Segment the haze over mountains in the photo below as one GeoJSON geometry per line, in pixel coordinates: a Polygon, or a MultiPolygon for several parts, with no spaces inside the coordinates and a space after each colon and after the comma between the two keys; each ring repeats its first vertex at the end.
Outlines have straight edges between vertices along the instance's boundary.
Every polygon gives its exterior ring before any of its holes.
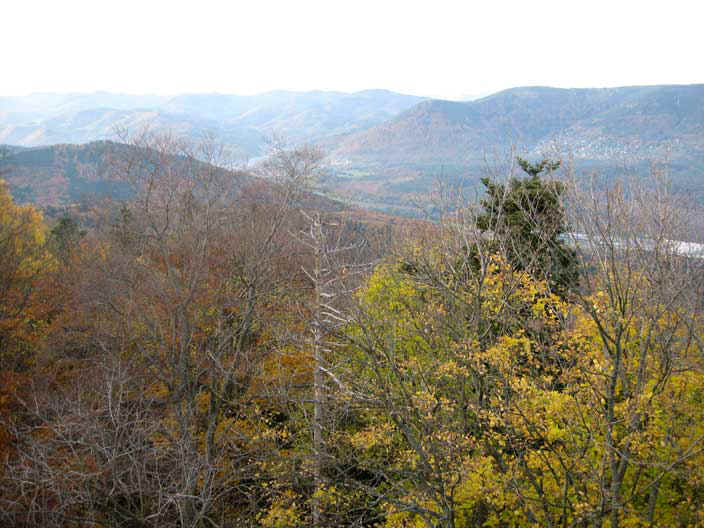
{"type": "Polygon", "coordinates": [[[105,93],[85,94],[35,94],[24,97],[0,97],[0,143],[28,146],[41,146],[59,143],[79,143],[96,140],[115,139],[116,128],[133,130],[146,126],[171,129],[178,134],[192,136],[214,132],[222,141],[239,147],[242,156],[261,156],[271,135],[281,135],[293,141],[309,141],[328,136],[353,132],[384,122],[421,101],[420,97],[398,94],[383,90],[370,90],[351,94],[338,92],[296,92],[276,91],[253,96],[210,94],[191,94],[172,97],[138,96],[105,93]]]}
{"type": "Polygon", "coordinates": [[[197,137],[207,132],[238,149],[239,157],[253,159],[265,154],[270,137],[277,134],[293,142],[315,142],[326,150],[333,170],[321,187],[338,196],[370,206],[403,212],[420,192],[427,191],[438,174],[476,178],[485,156],[516,146],[524,155],[538,157],[547,154],[570,155],[586,167],[612,171],[627,161],[645,166],[649,160],[669,162],[676,185],[704,196],[704,85],[670,85],[599,89],[513,88],[476,100],[463,102],[432,100],[377,89],[354,93],[328,92],[271,92],[253,96],[194,94],[171,97],[112,94],[35,94],[27,97],[0,97],[0,143],[30,147],[114,139],[116,127],[135,131],[143,127],[168,128],[181,135],[197,137]]]}

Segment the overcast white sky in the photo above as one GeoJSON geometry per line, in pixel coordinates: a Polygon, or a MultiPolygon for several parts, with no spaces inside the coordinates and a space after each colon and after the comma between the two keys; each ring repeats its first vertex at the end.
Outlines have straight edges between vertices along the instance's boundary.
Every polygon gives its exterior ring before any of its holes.
{"type": "Polygon", "coordinates": [[[702,8],[699,0],[564,0],[484,1],[290,0],[167,0],[8,0],[0,10],[0,95],[20,95],[43,91],[97,91],[168,94],[202,92],[249,94],[275,89],[355,91],[370,88],[384,88],[405,93],[450,98],[484,94],[515,86],[598,87],[649,84],[704,82],[702,8]]]}

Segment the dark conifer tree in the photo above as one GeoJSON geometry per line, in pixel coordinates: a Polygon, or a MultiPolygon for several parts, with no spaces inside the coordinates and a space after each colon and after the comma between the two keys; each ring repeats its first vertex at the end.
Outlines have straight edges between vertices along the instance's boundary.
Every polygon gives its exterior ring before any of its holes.
{"type": "Polygon", "coordinates": [[[575,251],[566,245],[563,237],[567,230],[566,218],[561,202],[561,197],[565,189],[561,182],[542,178],[560,167],[560,162],[545,159],[535,164],[518,157],[518,163],[528,177],[522,179],[513,178],[506,184],[497,183],[488,178],[483,178],[482,182],[486,189],[486,196],[481,202],[483,210],[476,220],[481,231],[491,231],[515,269],[525,270],[538,278],[547,280],[553,290],[563,297],[578,281],[578,265],[575,251]]]}

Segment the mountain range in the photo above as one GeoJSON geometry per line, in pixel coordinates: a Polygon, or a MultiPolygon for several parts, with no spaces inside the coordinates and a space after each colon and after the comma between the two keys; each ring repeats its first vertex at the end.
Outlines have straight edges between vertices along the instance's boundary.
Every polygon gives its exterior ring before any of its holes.
{"type": "Polygon", "coordinates": [[[381,90],[370,90],[356,93],[275,91],[253,96],[194,94],[171,97],[110,94],[36,94],[24,97],[0,97],[0,143],[29,147],[45,146],[60,143],[83,143],[114,138],[117,129],[136,131],[145,126],[170,129],[180,135],[196,137],[209,133],[236,149],[240,158],[254,160],[263,155],[272,136],[281,136],[293,143],[314,142],[326,150],[331,169],[320,188],[336,196],[368,206],[405,214],[438,176],[462,177],[476,182],[486,159],[517,151],[527,157],[570,157],[586,170],[617,171],[628,163],[643,171],[651,160],[669,164],[675,185],[704,198],[704,84],[578,89],[535,87],[514,88],[475,100],[462,102],[428,99],[381,90]]]}
{"type": "Polygon", "coordinates": [[[84,94],[37,94],[21,97],[0,97],[0,143],[27,146],[43,146],[60,143],[82,143],[97,140],[116,140],[121,130],[136,132],[147,126],[158,129],[167,128],[179,135],[197,137],[207,133],[216,135],[222,142],[238,147],[241,157],[256,157],[264,154],[268,141],[274,136],[281,136],[291,141],[312,141],[325,137],[354,132],[383,122],[418,103],[423,98],[380,90],[370,90],[356,93],[328,92],[297,92],[277,91],[251,96],[212,94],[194,94],[171,97],[143,96],[104,93],[84,94]]]}

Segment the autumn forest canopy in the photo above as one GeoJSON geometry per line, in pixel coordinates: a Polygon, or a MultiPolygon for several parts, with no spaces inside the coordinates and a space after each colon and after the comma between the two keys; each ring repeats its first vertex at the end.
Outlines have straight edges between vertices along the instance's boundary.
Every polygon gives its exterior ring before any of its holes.
{"type": "Polygon", "coordinates": [[[314,192],[313,183],[324,174],[322,154],[314,147],[276,148],[254,175],[218,168],[219,149],[211,141],[195,145],[155,133],[135,139],[132,149],[115,149],[109,163],[131,198],[101,201],[77,215],[46,219],[36,207],[13,200],[8,183],[0,183],[0,525],[10,527],[368,527],[389,528],[552,527],[609,528],[703,526],[704,522],[704,260],[680,243],[692,241],[703,215],[699,205],[672,191],[657,167],[647,182],[625,178],[575,178],[567,160],[510,158],[506,170],[485,176],[477,200],[455,188],[438,188],[435,220],[406,220],[347,208],[314,192]]]}

